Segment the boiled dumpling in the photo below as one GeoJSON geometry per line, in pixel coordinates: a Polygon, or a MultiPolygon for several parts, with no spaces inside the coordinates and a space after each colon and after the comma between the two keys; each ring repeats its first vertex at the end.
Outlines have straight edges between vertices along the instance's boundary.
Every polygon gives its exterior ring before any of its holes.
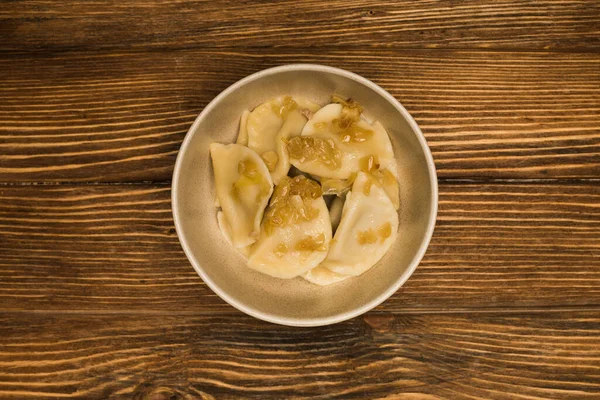
{"type": "Polygon", "coordinates": [[[240,125],[238,135],[236,142],[238,144],[240,144],[246,146],[248,145],[247,121],[251,111],[245,110],[242,114],[240,121],[240,125]]]}
{"type": "Polygon", "coordinates": [[[284,177],[276,187],[272,198],[265,214],[261,228],[260,238],[251,248],[248,264],[253,269],[278,278],[289,279],[300,275],[314,268],[322,262],[327,255],[332,235],[329,213],[321,192],[319,184],[303,176],[297,176],[293,178],[284,177]]]}
{"type": "Polygon", "coordinates": [[[361,160],[370,157],[375,157],[378,161],[381,168],[385,169],[395,163],[392,145],[385,129],[377,120],[371,124],[361,117],[362,107],[357,103],[351,100],[347,101],[334,97],[335,103],[329,104],[318,111],[304,126],[301,136],[290,139],[287,145],[291,163],[299,169],[310,174],[324,178],[347,180],[359,171],[361,160]]]}
{"type": "MultiPolygon", "coordinates": [[[[321,107],[305,99],[286,96],[273,99],[258,106],[248,115],[246,123],[247,145],[262,157],[271,173],[273,182],[277,185],[283,176],[287,176],[290,166],[286,145],[286,141],[290,138],[300,135],[307,119],[302,110],[307,109],[311,112],[315,112],[321,107]]],[[[241,130],[239,137],[243,137],[241,130]]]]}
{"type": "Polygon", "coordinates": [[[382,187],[392,202],[395,209],[398,210],[400,206],[400,198],[399,185],[396,177],[391,171],[391,169],[386,169],[382,170],[378,170],[373,173],[373,176],[382,187]]]}
{"type": "Polygon", "coordinates": [[[235,248],[243,248],[253,243],[258,239],[260,231],[260,225],[265,208],[273,191],[271,177],[267,168],[257,153],[247,147],[237,144],[224,145],[218,143],[214,143],[209,146],[212,159],[217,197],[223,213],[220,224],[227,227],[226,231],[230,233],[231,242],[235,248]]]}
{"type": "Polygon", "coordinates": [[[318,266],[302,275],[303,278],[310,282],[321,286],[325,286],[336,283],[340,282],[350,277],[350,276],[341,275],[334,272],[322,266],[318,266]]]}
{"type": "MultiPolygon", "coordinates": [[[[349,276],[340,275],[320,265],[312,269],[302,275],[304,279],[316,285],[325,286],[337,283],[349,278],[349,276]]],[[[330,220],[332,227],[332,231],[335,232],[340,222],[345,198],[345,194],[341,197],[335,196],[332,200],[329,209],[330,220]]]]}
{"type": "MultiPolygon", "coordinates": [[[[218,226],[222,234],[225,238],[228,243],[233,246],[231,235],[231,228],[229,224],[228,224],[222,211],[217,212],[217,220],[218,226]]],[[[251,246],[250,246],[236,248],[239,254],[243,256],[247,260],[251,246]]]]}
{"type": "Polygon", "coordinates": [[[359,167],[360,166],[361,171],[368,173],[385,191],[394,206],[395,210],[399,209],[400,203],[399,190],[399,186],[397,178],[396,164],[395,160],[384,169],[379,169],[381,167],[377,158],[373,156],[369,156],[369,157],[361,159],[359,167]]]}
{"type": "Polygon", "coordinates": [[[399,222],[397,213],[392,202],[384,190],[368,173],[359,172],[351,190],[347,195],[343,209],[341,221],[337,229],[327,257],[321,265],[338,274],[356,276],[360,275],[376,264],[389,249],[396,239],[399,222]]]}

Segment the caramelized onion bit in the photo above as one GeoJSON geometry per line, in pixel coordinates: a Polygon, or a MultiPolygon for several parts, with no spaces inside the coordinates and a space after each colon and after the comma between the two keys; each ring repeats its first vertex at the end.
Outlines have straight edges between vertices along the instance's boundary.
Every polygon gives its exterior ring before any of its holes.
{"type": "Polygon", "coordinates": [[[238,172],[240,176],[234,183],[232,187],[232,195],[239,200],[242,189],[254,185],[261,185],[261,191],[258,196],[267,195],[271,188],[270,184],[261,177],[258,167],[254,161],[250,159],[246,159],[238,162],[238,172]]]}
{"type": "Polygon", "coordinates": [[[359,126],[360,116],[363,110],[362,105],[351,99],[345,99],[337,95],[332,95],[332,102],[337,103],[342,105],[342,110],[340,118],[332,120],[332,129],[340,138],[343,143],[358,143],[363,142],[369,139],[373,136],[373,131],[359,126]]]}
{"type": "Polygon", "coordinates": [[[318,131],[323,131],[327,129],[328,125],[328,123],[326,122],[319,122],[313,124],[314,129],[318,131]]]}
{"type": "Polygon", "coordinates": [[[282,242],[278,244],[279,245],[275,248],[274,253],[275,255],[280,258],[283,257],[288,250],[288,245],[283,242],[282,242]]]}
{"type": "Polygon", "coordinates": [[[376,243],[377,239],[377,235],[372,228],[367,229],[369,230],[363,231],[359,231],[357,234],[357,241],[358,241],[360,245],[371,244],[376,243]]]}
{"type": "Polygon", "coordinates": [[[268,235],[272,234],[275,228],[282,227],[315,219],[320,211],[312,206],[312,201],[322,196],[322,190],[318,183],[301,175],[293,178],[288,177],[284,177],[275,188],[274,192],[269,205],[265,213],[264,226],[265,231],[268,235]]]}
{"type": "Polygon", "coordinates": [[[392,228],[390,222],[386,222],[378,228],[378,232],[381,242],[390,237],[392,233],[392,228]]]}
{"type": "Polygon", "coordinates": [[[375,231],[371,228],[365,231],[359,231],[357,234],[357,240],[360,245],[371,244],[376,243],[378,239],[382,243],[391,236],[392,232],[392,228],[390,223],[386,222],[376,229],[378,230],[375,231]]]}
{"type": "Polygon", "coordinates": [[[321,183],[323,194],[328,195],[332,195],[334,194],[339,196],[349,191],[353,184],[356,177],[356,173],[354,173],[347,179],[337,179],[321,178],[321,183]]]}
{"type": "Polygon", "coordinates": [[[359,162],[359,166],[361,171],[368,173],[370,173],[378,169],[380,164],[379,165],[378,157],[375,155],[370,155],[372,156],[367,156],[360,159],[359,162]]]}
{"type": "Polygon", "coordinates": [[[302,109],[301,112],[304,117],[308,120],[309,120],[314,116],[314,112],[308,109],[302,109]]]}
{"type": "Polygon", "coordinates": [[[309,236],[299,241],[295,246],[295,250],[302,251],[326,251],[327,247],[325,244],[325,235],[322,233],[317,236],[313,237],[309,236]]]}
{"type": "Polygon", "coordinates": [[[331,100],[332,102],[340,104],[345,108],[349,110],[354,110],[358,113],[358,117],[359,117],[363,110],[363,108],[359,103],[354,100],[350,98],[346,99],[336,94],[333,94],[331,100]]]}
{"type": "Polygon", "coordinates": [[[314,161],[318,161],[324,164],[328,168],[333,170],[341,168],[341,153],[332,139],[324,139],[313,137],[299,136],[290,139],[286,146],[291,159],[295,159],[301,162],[314,161]]]}
{"type": "Polygon", "coordinates": [[[242,176],[246,177],[250,179],[259,179],[260,175],[258,169],[258,167],[254,161],[250,159],[246,159],[238,162],[238,173],[242,176]]]}
{"type": "Polygon", "coordinates": [[[395,177],[390,171],[386,169],[387,170],[383,170],[382,175],[383,175],[382,180],[383,183],[387,185],[397,184],[396,178],[395,177]]]}
{"type": "Polygon", "coordinates": [[[261,157],[265,163],[269,171],[272,172],[275,170],[278,160],[279,159],[277,154],[273,151],[267,151],[261,155],[261,157]]]}
{"type": "Polygon", "coordinates": [[[282,119],[286,119],[290,112],[296,110],[298,106],[296,102],[289,96],[285,96],[282,101],[280,105],[276,102],[272,102],[271,105],[273,112],[280,116],[282,119]]]}

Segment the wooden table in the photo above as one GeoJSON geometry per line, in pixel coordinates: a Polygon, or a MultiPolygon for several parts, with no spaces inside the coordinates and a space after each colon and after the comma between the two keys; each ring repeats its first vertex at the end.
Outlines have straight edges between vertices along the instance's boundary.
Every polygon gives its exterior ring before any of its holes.
{"type": "Polygon", "coordinates": [[[49,2],[16,0],[0,2],[0,398],[154,399],[319,397],[324,398],[465,399],[600,398],[600,3],[596,1],[327,1],[156,1],[150,0],[49,2]],[[235,310],[209,291],[187,261],[177,239],[170,208],[170,180],[177,151],[191,122],[213,97],[236,80],[264,68],[293,62],[314,62],[345,68],[377,82],[400,100],[418,121],[431,147],[439,174],[440,208],[435,234],[425,258],[411,279],[391,298],[369,314],[333,326],[307,329],[291,328],[261,322],[235,310]]]}

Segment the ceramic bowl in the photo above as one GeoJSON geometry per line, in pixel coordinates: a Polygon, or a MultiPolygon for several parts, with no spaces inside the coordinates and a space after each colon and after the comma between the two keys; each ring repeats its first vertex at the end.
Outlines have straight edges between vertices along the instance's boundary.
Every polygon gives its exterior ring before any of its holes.
{"type": "Polygon", "coordinates": [[[249,315],[270,322],[293,326],[315,326],[331,324],[349,319],[369,311],[387,299],[402,286],[414,271],[425,253],[434,229],[438,203],[437,177],[433,160],[423,135],[413,118],[395,98],[374,83],[356,74],[333,67],[305,64],[294,64],[272,68],[255,73],[237,82],[218,95],[201,113],[190,128],[180,149],[175,166],[172,182],[172,206],[176,231],[189,261],[206,284],[227,303],[249,315]],[[389,133],[397,160],[401,198],[399,235],[395,243],[385,256],[370,270],[362,275],[324,288],[300,279],[282,280],[262,274],[247,267],[245,262],[223,238],[217,226],[213,175],[209,152],[209,143],[216,142],[227,144],[235,142],[242,112],[275,97],[283,95],[302,96],[323,105],[327,104],[334,93],[357,101],[365,108],[365,117],[380,121],[389,133]]]}

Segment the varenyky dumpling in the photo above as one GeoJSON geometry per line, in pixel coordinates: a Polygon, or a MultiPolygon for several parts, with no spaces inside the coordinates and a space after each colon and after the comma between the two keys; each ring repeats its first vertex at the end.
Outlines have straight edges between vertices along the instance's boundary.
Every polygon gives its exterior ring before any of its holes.
{"type": "Polygon", "coordinates": [[[306,280],[316,285],[325,286],[340,282],[350,277],[350,276],[338,274],[320,265],[303,274],[302,277],[306,280]]]}
{"type": "MultiPolygon", "coordinates": [[[[229,244],[233,246],[231,235],[231,228],[229,224],[228,224],[222,211],[217,212],[217,220],[218,226],[221,232],[229,244]]],[[[251,245],[248,246],[236,248],[236,251],[246,259],[248,258],[251,245]]]]}
{"type": "Polygon", "coordinates": [[[316,112],[321,106],[304,99],[285,96],[268,101],[258,106],[247,116],[246,121],[242,118],[238,143],[244,144],[247,136],[247,146],[257,152],[265,162],[272,176],[272,180],[276,184],[288,173],[290,166],[286,145],[287,139],[300,135],[307,121],[306,113],[316,112]]]}
{"type": "Polygon", "coordinates": [[[359,172],[351,190],[347,195],[343,208],[341,220],[331,244],[327,258],[320,265],[340,275],[358,276],[369,269],[378,262],[389,249],[396,239],[399,223],[398,215],[392,202],[384,190],[374,178],[367,173],[359,172]]]}
{"type": "Polygon", "coordinates": [[[217,191],[216,205],[223,208],[217,214],[217,222],[224,236],[247,261],[249,267],[277,278],[289,279],[299,276],[312,283],[323,286],[340,282],[352,276],[360,275],[376,264],[392,245],[397,235],[399,222],[397,213],[400,203],[396,164],[389,136],[381,124],[364,118],[359,103],[333,96],[333,103],[321,108],[308,100],[286,96],[268,101],[242,114],[237,141],[232,145],[212,144],[210,148],[217,191]],[[330,209],[323,198],[324,194],[337,196],[329,198],[330,209]],[[291,165],[294,172],[288,177],[291,165]]]}
{"type": "Polygon", "coordinates": [[[251,248],[248,263],[250,267],[261,272],[278,278],[289,279],[300,275],[314,268],[322,262],[327,255],[332,235],[329,213],[318,183],[300,175],[293,178],[283,177],[276,187],[262,222],[260,238],[251,248]]]}
{"type": "Polygon", "coordinates": [[[257,153],[245,146],[238,144],[225,145],[213,142],[210,146],[210,152],[212,160],[217,197],[223,213],[219,222],[226,237],[228,232],[232,243],[235,248],[243,248],[253,243],[259,238],[261,222],[265,208],[273,191],[273,184],[268,169],[257,153]]]}
{"type": "Polygon", "coordinates": [[[246,146],[248,145],[247,121],[251,111],[245,110],[242,114],[240,121],[240,123],[238,135],[236,142],[238,144],[240,144],[246,146]]]}
{"type": "MultiPolygon", "coordinates": [[[[395,169],[396,166],[395,161],[388,166],[388,168],[381,170],[377,157],[372,155],[359,160],[359,167],[362,172],[369,173],[383,188],[394,205],[395,209],[399,209],[400,203],[400,195],[398,182],[395,169]]],[[[320,182],[323,190],[323,193],[327,195],[335,195],[342,197],[352,186],[357,174],[353,174],[349,179],[338,179],[322,178],[320,182]]]]}
{"type": "MultiPolygon", "coordinates": [[[[340,282],[349,277],[349,276],[340,275],[320,265],[303,274],[302,277],[306,280],[317,285],[324,286],[340,282]]],[[[329,208],[330,221],[332,226],[332,231],[335,232],[339,225],[341,218],[345,197],[345,193],[340,196],[335,196],[331,201],[329,208]]]]}
{"type": "Polygon", "coordinates": [[[377,121],[371,124],[361,117],[362,107],[357,103],[351,100],[346,101],[334,96],[335,103],[331,103],[318,111],[305,125],[300,136],[290,139],[287,146],[291,163],[297,168],[309,174],[323,178],[347,180],[359,171],[361,160],[371,156],[376,157],[382,170],[396,165],[393,150],[389,137],[384,127],[377,121]]]}
{"type": "Polygon", "coordinates": [[[386,169],[380,169],[381,166],[378,160],[375,156],[370,156],[360,160],[359,166],[361,171],[367,173],[383,188],[390,199],[396,210],[398,210],[400,205],[400,200],[399,185],[398,183],[395,159],[386,169]]]}

